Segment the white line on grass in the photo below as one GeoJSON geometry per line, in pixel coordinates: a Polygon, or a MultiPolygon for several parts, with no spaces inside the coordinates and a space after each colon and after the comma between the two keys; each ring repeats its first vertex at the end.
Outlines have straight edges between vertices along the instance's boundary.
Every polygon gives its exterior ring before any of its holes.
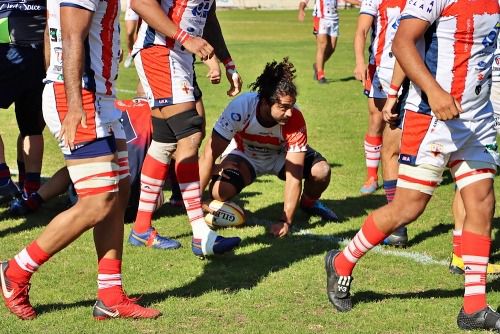
{"type": "MultiPolygon", "coordinates": [[[[417,252],[400,250],[396,249],[389,249],[380,246],[376,246],[373,250],[377,253],[399,257],[409,259],[415,262],[420,263],[426,265],[435,265],[448,266],[450,261],[444,260],[437,260],[426,254],[421,253],[417,252]]],[[[294,232],[293,235],[305,236],[317,239],[326,240],[338,243],[340,246],[344,247],[351,239],[340,238],[334,237],[336,236],[314,234],[308,230],[301,230],[297,232],[294,232]]]]}
{"type": "Polygon", "coordinates": [[[118,88],[117,90],[118,92],[127,93],[135,94],[136,92],[135,90],[123,89],[118,88]]]}

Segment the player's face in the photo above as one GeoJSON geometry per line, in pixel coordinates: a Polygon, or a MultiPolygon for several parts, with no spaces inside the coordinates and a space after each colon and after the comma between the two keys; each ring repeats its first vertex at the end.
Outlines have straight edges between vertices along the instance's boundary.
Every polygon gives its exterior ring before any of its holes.
{"type": "Polygon", "coordinates": [[[277,123],[284,126],[292,115],[292,110],[296,101],[295,97],[287,95],[283,95],[278,97],[277,101],[271,106],[271,116],[277,123]]]}

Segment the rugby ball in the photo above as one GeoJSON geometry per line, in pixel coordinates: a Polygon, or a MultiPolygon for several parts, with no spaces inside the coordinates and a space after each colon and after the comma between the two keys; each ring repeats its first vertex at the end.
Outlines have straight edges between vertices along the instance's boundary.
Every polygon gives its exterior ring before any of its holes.
{"type": "Polygon", "coordinates": [[[216,200],[212,200],[208,206],[208,212],[205,217],[205,220],[208,225],[216,228],[221,227],[234,227],[243,225],[245,222],[245,217],[244,212],[238,205],[233,202],[228,201],[224,202],[216,200]]]}

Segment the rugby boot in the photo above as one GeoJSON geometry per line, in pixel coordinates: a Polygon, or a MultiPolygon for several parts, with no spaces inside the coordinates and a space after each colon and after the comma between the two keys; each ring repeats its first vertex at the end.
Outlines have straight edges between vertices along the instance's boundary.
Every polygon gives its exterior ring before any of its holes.
{"type": "Polygon", "coordinates": [[[500,332],[500,313],[496,312],[489,306],[475,313],[469,315],[465,313],[463,307],[460,311],[457,317],[457,324],[460,329],[465,330],[475,330],[480,329],[491,330],[495,330],[495,332],[500,332]]]}
{"type": "Polygon", "coordinates": [[[241,243],[241,239],[238,237],[230,237],[226,238],[218,235],[214,232],[210,231],[207,237],[207,241],[203,245],[203,239],[199,238],[192,237],[192,251],[197,257],[203,258],[208,255],[218,254],[217,255],[226,253],[231,251],[235,248],[241,243]],[[210,242],[215,235],[215,239],[210,246],[210,242]]]}
{"type": "Polygon", "coordinates": [[[327,84],[328,82],[326,78],[324,77],[322,77],[318,79],[318,83],[321,84],[327,84]]]}
{"type": "MultiPolygon", "coordinates": [[[[464,274],[464,264],[462,258],[452,253],[451,260],[450,259],[449,269],[450,273],[460,275],[464,274]]],[[[487,274],[491,274],[493,275],[500,274],[500,265],[496,264],[488,263],[487,270],[487,274]]]]}
{"type": "Polygon", "coordinates": [[[176,249],[181,247],[181,244],[176,240],[165,237],[160,236],[154,228],[149,228],[146,232],[142,233],[137,233],[132,229],[130,233],[128,241],[131,245],[136,246],[143,246],[151,248],[168,250],[169,249],[176,249]]]}
{"type": "Polygon", "coordinates": [[[136,303],[138,299],[134,298],[129,298],[124,295],[124,299],[118,304],[111,306],[106,306],[101,300],[97,300],[93,307],[93,317],[97,320],[104,320],[114,318],[122,318],[145,319],[155,319],[161,315],[161,312],[155,309],[143,307],[136,303]]]}
{"type": "Polygon", "coordinates": [[[18,197],[21,192],[15,183],[10,179],[5,183],[5,184],[0,186],[0,201],[5,203],[16,197],[18,197]]]}
{"type": "Polygon", "coordinates": [[[18,284],[8,279],[6,275],[6,272],[8,268],[8,261],[4,261],[0,263],[0,282],[2,289],[2,294],[4,302],[9,311],[18,317],[23,320],[31,320],[36,318],[36,313],[29,300],[29,293],[30,285],[29,283],[23,284],[18,284]]]}
{"type": "Polygon", "coordinates": [[[307,207],[301,204],[301,209],[307,213],[311,215],[317,216],[321,217],[322,220],[329,221],[338,221],[339,219],[335,212],[329,208],[323,203],[319,200],[316,200],[312,206],[311,207],[307,207]]]}
{"type": "Polygon", "coordinates": [[[407,228],[404,226],[399,228],[390,235],[384,239],[383,243],[381,244],[385,245],[397,247],[406,247],[408,241],[407,228]]]}
{"type": "Polygon", "coordinates": [[[360,189],[361,194],[366,195],[370,194],[374,192],[378,189],[378,184],[377,179],[373,178],[375,177],[369,177],[360,189]]]}
{"type": "Polygon", "coordinates": [[[36,211],[40,208],[44,201],[36,191],[28,196],[24,193],[22,195],[15,198],[10,202],[9,207],[9,214],[16,216],[23,216],[36,211]]]}
{"type": "Polygon", "coordinates": [[[350,286],[353,280],[353,276],[342,276],[338,275],[334,266],[334,258],[341,252],[338,250],[330,250],[325,257],[325,268],[327,276],[327,293],[329,300],[338,311],[342,312],[346,312],[352,310],[352,304],[350,292],[350,286]]]}

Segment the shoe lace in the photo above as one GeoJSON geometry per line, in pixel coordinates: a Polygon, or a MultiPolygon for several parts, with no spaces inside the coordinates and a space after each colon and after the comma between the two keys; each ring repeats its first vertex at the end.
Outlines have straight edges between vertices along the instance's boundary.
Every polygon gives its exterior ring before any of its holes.
{"type": "Polygon", "coordinates": [[[30,285],[29,283],[22,286],[17,286],[15,289],[16,291],[12,298],[15,302],[16,306],[26,306],[26,304],[30,305],[29,296],[30,285]]]}

